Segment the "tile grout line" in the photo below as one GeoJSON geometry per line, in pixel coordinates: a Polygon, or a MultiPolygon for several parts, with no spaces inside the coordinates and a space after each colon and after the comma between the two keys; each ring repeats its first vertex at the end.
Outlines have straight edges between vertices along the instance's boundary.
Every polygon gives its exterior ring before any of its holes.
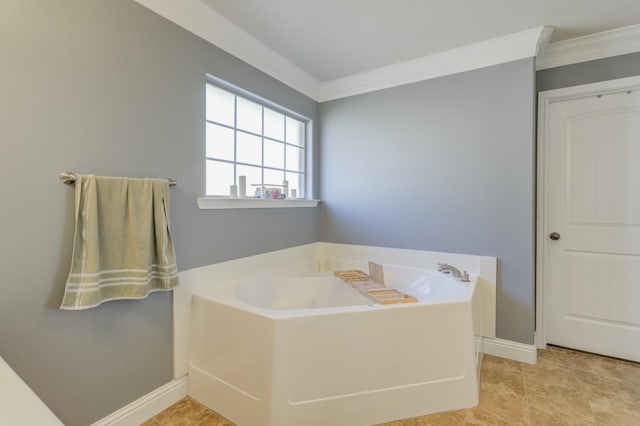
{"type": "Polygon", "coordinates": [[[194,422],[194,426],[198,426],[202,424],[210,415],[210,414],[205,417],[200,419],[195,423],[194,422]]]}
{"type": "MultiPolygon", "coordinates": [[[[570,362],[569,364],[569,368],[570,376],[572,380],[572,388],[575,383],[577,385],[578,381],[578,377],[576,373],[575,368],[576,368],[574,363],[570,362]]],[[[595,414],[594,414],[590,399],[588,397],[584,396],[584,398],[587,404],[591,418],[594,420],[594,424],[598,425],[597,424],[597,422],[595,414]]],[[[567,349],[566,353],[565,351],[565,355],[566,357],[569,352],[570,354],[571,349],[567,349]]],[[[582,391],[581,394],[582,396],[582,391]]]]}
{"type": "Polygon", "coordinates": [[[528,416],[530,425],[533,426],[533,423],[531,413],[531,407],[527,390],[527,383],[526,381],[524,372],[522,368],[522,363],[519,363],[520,369],[520,373],[522,378],[525,395],[525,399],[527,411],[528,416]]]}
{"type": "Polygon", "coordinates": [[[210,412],[207,416],[200,420],[196,425],[197,426],[202,424],[203,423],[208,419],[214,415],[214,412],[210,410],[209,410],[210,412]]]}

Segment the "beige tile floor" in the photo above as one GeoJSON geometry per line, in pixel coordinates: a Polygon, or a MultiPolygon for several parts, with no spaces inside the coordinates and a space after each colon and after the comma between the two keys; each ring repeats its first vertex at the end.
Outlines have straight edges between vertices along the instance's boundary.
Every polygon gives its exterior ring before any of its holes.
{"type": "MultiPolygon", "coordinates": [[[[640,364],[554,347],[538,351],[538,364],[531,365],[490,356],[484,356],[481,385],[480,404],[473,408],[436,414],[391,422],[384,426],[445,425],[601,425],[640,426],[640,364]]],[[[189,398],[185,398],[146,422],[144,426],[202,426],[209,425],[226,426],[234,424],[189,398]]]]}

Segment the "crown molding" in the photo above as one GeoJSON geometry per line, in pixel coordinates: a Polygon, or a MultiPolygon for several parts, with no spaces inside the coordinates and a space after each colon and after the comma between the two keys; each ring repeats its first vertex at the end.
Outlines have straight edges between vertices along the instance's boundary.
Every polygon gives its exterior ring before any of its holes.
{"type": "Polygon", "coordinates": [[[224,17],[200,0],[133,0],[138,3],[256,68],[318,102],[326,101],[475,69],[529,57],[536,56],[540,44],[548,39],[552,29],[545,27],[541,27],[435,54],[326,82],[319,82],[273,50],[224,17]]]}
{"type": "Polygon", "coordinates": [[[330,81],[320,82],[230,21],[200,0],[134,0],[134,1],[187,30],[316,101],[321,102],[406,84],[535,56],[541,43],[546,42],[553,29],[546,27],[541,27],[431,55],[330,81]]]}
{"type": "Polygon", "coordinates": [[[540,70],[609,57],[636,52],[640,52],[640,24],[638,24],[562,41],[548,44],[542,46],[540,53],[536,60],[536,69],[540,70]]]}
{"type": "Polygon", "coordinates": [[[223,50],[318,102],[322,102],[393,87],[536,56],[536,69],[540,70],[640,51],[640,24],[621,28],[554,43],[547,43],[552,31],[551,27],[540,27],[434,54],[321,83],[279,54],[218,13],[200,0],[134,0],[134,1],[193,33],[223,50]]]}
{"type": "Polygon", "coordinates": [[[540,27],[508,35],[419,58],[383,67],[331,81],[320,83],[320,89],[318,93],[318,101],[322,102],[411,83],[490,66],[498,64],[536,56],[540,46],[550,37],[552,29],[548,27],[540,27]]]}
{"type": "Polygon", "coordinates": [[[270,48],[224,17],[200,0],[133,0],[139,4],[198,36],[294,89],[315,100],[318,88],[319,82],[270,48]]]}

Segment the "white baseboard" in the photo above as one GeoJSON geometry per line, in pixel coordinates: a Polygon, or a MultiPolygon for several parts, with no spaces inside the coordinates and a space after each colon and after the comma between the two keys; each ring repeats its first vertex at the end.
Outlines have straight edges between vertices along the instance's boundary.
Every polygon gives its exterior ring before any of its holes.
{"type": "Polygon", "coordinates": [[[93,424],[92,426],[138,426],[170,406],[187,396],[188,392],[188,377],[185,376],[174,380],[166,384],[122,408],[93,424]]]}
{"type": "Polygon", "coordinates": [[[483,337],[482,340],[483,352],[488,355],[492,355],[530,364],[535,364],[537,361],[537,350],[535,345],[530,345],[512,341],[496,338],[495,339],[483,337]]]}

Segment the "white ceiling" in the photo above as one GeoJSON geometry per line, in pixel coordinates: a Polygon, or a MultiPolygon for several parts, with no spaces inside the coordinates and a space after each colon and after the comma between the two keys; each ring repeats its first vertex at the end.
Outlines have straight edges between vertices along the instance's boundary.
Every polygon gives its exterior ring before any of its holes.
{"type": "Polygon", "coordinates": [[[542,26],[553,26],[552,42],[640,23],[640,0],[267,0],[200,0],[320,83],[479,42],[542,26]]]}

